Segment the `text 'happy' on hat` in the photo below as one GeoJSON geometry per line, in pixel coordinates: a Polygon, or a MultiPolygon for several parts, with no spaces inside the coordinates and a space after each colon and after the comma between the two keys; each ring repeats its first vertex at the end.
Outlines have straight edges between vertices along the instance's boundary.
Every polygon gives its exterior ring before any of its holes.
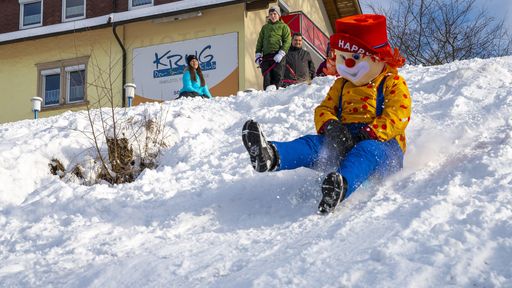
{"type": "Polygon", "coordinates": [[[369,56],[375,56],[395,68],[403,66],[405,59],[400,54],[396,48],[393,51],[388,41],[386,26],[386,19],[384,15],[370,14],[360,14],[337,19],[335,24],[336,32],[330,38],[331,48],[341,51],[361,54],[369,56]]]}

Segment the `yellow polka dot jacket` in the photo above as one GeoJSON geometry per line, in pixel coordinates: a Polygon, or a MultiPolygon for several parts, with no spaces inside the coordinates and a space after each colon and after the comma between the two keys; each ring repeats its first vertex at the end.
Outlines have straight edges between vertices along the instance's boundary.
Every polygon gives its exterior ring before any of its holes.
{"type": "Polygon", "coordinates": [[[406,143],[405,130],[410,120],[411,110],[411,98],[405,80],[397,74],[397,70],[387,66],[382,73],[377,76],[374,80],[366,85],[360,86],[356,86],[349,81],[343,78],[338,78],[331,87],[326,97],[315,110],[315,123],[316,129],[319,134],[323,133],[324,124],[331,119],[337,120],[340,111],[341,115],[340,119],[343,124],[363,123],[367,124],[363,128],[369,136],[377,140],[385,142],[393,139],[397,140],[403,152],[406,150],[406,143]],[[384,99],[381,116],[377,116],[377,89],[382,80],[384,81],[383,92],[384,99]],[[339,107],[340,99],[341,95],[341,107],[339,107]]]}

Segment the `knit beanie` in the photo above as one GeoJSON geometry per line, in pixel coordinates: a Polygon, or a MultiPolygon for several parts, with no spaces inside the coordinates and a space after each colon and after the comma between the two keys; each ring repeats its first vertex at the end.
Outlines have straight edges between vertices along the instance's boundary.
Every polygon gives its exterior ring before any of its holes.
{"type": "Polygon", "coordinates": [[[269,13],[274,12],[275,12],[280,16],[281,16],[281,12],[279,6],[275,5],[271,6],[269,9],[269,13]]]}
{"type": "Polygon", "coordinates": [[[194,55],[188,55],[186,59],[187,66],[188,65],[190,65],[190,62],[195,59],[196,60],[198,60],[196,56],[194,55]]]}

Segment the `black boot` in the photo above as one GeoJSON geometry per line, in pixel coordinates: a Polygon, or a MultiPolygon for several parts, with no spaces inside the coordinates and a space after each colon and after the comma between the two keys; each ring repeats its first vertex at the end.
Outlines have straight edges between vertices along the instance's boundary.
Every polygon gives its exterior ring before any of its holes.
{"type": "Polygon", "coordinates": [[[270,143],[266,141],[265,137],[261,131],[260,127],[258,123],[252,120],[248,120],[243,127],[242,135],[243,143],[248,152],[250,156],[251,163],[253,167],[256,171],[261,172],[271,171],[275,169],[277,164],[277,159],[278,157],[275,151],[275,147],[270,143]]]}
{"type": "Polygon", "coordinates": [[[346,192],[347,188],[342,175],[336,172],[332,172],[327,175],[322,184],[322,195],[323,195],[318,207],[318,214],[326,214],[332,212],[339,203],[344,199],[346,192]]]}

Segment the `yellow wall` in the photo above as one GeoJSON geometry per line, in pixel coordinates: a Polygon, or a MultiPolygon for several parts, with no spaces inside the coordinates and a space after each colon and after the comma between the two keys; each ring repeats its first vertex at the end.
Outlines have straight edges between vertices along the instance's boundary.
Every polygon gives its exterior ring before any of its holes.
{"type": "MultiPolygon", "coordinates": [[[[33,118],[30,99],[35,96],[39,96],[37,87],[38,83],[38,77],[37,64],[69,59],[85,56],[90,56],[86,77],[89,84],[99,77],[95,71],[99,71],[97,63],[101,63],[100,69],[108,69],[110,61],[118,63],[112,65],[113,77],[120,75],[121,67],[120,61],[121,51],[112,34],[111,29],[102,29],[59,36],[4,45],[0,45],[0,84],[2,104],[0,108],[0,123],[33,118]]],[[[63,108],[65,109],[41,111],[40,116],[45,117],[55,115],[68,110],[84,109],[86,105],[63,108]]],[[[89,101],[94,102],[97,98],[97,90],[88,85],[87,96],[89,101]]],[[[114,91],[121,91],[121,78],[117,76],[117,80],[113,80],[114,91]]],[[[114,98],[120,104],[121,96],[114,98]]]]}
{"type": "MultiPolygon", "coordinates": [[[[244,53],[244,4],[239,4],[201,11],[201,16],[176,21],[164,22],[160,20],[151,20],[126,24],[125,29],[124,41],[128,52],[127,81],[131,82],[133,78],[133,66],[131,62],[133,58],[133,49],[142,47],[175,42],[223,34],[234,32],[238,32],[238,53],[239,71],[245,70],[245,64],[241,57],[244,53]]],[[[244,86],[245,78],[242,74],[239,78],[239,90],[244,86]]]]}
{"type": "Polygon", "coordinates": [[[333,33],[331,25],[329,23],[329,19],[327,14],[324,8],[323,1],[321,0],[283,0],[290,8],[290,12],[299,11],[303,11],[323,32],[329,36],[333,33]]]}
{"type": "Polygon", "coordinates": [[[252,88],[261,90],[263,87],[263,81],[261,71],[257,66],[255,62],[255,53],[256,45],[259,33],[263,25],[265,24],[268,13],[267,9],[256,11],[246,12],[245,25],[245,49],[244,54],[245,68],[245,85],[244,89],[252,88]]]}

